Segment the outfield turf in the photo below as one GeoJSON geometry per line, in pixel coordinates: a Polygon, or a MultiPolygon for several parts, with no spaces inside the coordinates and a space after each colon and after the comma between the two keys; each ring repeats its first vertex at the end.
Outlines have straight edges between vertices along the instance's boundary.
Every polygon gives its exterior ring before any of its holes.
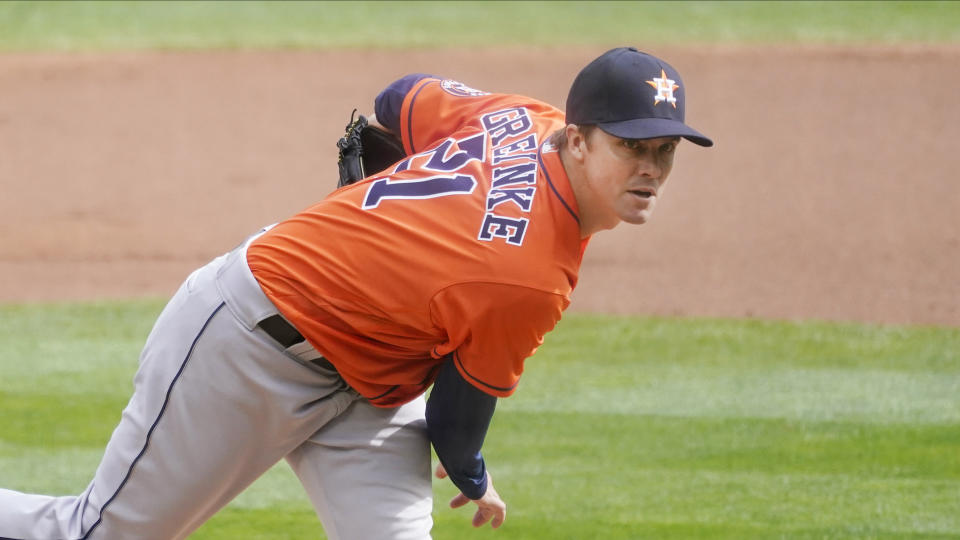
{"type": "Polygon", "coordinates": [[[687,44],[780,42],[797,43],[957,42],[960,38],[960,2],[855,2],[843,1],[771,2],[361,2],[64,2],[0,1],[0,50],[83,50],[160,48],[187,49],[225,48],[402,47],[454,47],[586,44],[658,43],[687,44]]]}
{"type": "MultiPolygon", "coordinates": [[[[517,395],[501,402],[484,450],[499,490],[510,506],[508,521],[497,538],[946,538],[960,535],[960,329],[881,327],[843,324],[631,318],[570,315],[529,363],[517,395]]],[[[86,485],[130,392],[138,352],[161,305],[156,301],[85,304],[2,306],[0,314],[0,486],[52,493],[76,493],[86,485]]],[[[195,534],[193,538],[313,538],[319,533],[316,519],[294,476],[280,464],[195,534]]],[[[490,531],[471,531],[468,511],[444,508],[455,492],[447,481],[436,481],[436,539],[491,538],[490,531]]]]}

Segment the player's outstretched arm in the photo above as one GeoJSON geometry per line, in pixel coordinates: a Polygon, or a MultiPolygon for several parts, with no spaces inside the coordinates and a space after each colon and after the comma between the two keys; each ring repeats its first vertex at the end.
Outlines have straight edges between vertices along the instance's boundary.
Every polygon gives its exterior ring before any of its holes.
{"type": "MultiPolygon", "coordinates": [[[[494,488],[492,478],[487,470],[487,488],[485,493],[480,499],[472,500],[462,493],[455,496],[450,502],[450,508],[457,508],[465,505],[469,502],[474,502],[478,508],[473,518],[472,523],[474,527],[481,527],[489,521],[493,528],[497,528],[505,521],[506,515],[506,505],[494,488]]],[[[438,464],[436,471],[436,476],[442,479],[448,476],[442,464],[438,464]]]]}
{"type": "Polygon", "coordinates": [[[447,359],[439,371],[426,406],[427,430],[440,462],[435,474],[440,478],[449,478],[461,492],[451,501],[451,507],[456,508],[464,505],[472,500],[479,507],[473,519],[473,526],[478,527],[490,521],[493,527],[499,527],[505,519],[506,506],[493,487],[480,451],[495,408],[497,398],[483,392],[470,384],[459,374],[452,359],[447,359]]]}

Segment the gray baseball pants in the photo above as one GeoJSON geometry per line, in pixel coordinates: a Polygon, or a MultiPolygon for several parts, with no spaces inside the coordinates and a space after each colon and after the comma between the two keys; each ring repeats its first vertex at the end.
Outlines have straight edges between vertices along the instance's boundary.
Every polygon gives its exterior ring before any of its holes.
{"type": "Polygon", "coordinates": [[[423,398],[394,409],[375,408],[344,383],[337,372],[313,361],[320,356],[306,341],[285,349],[256,324],[277,312],[256,283],[246,263],[246,246],[249,242],[198,270],[188,278],[161,313],[143,349],[131,399],[113,433],[92,482],[80,495],[63,497],[33,495],[0,489],[0,537],[27,540],[69,540],[180,539],[190,534],[279,460],[285,458],[301,481],[330,539],[429,539],[432,505],[429,444],[426,433],[423,398]]]}

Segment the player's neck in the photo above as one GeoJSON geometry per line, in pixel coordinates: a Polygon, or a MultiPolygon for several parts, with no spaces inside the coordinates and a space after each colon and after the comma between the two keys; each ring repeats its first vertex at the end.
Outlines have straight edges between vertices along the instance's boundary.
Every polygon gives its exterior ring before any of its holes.
{"type": "Polygon", "coordinates": [[[614,228],[620,222],[609,223],[609,219],[603,219],[604,215],[597,212],[598,204],[598,197],[588,184],[585,172],[581,163],[572,157],[563,147],[558,149],[560,158],[574,194],[577,204],[581,238],[586,238],[598,232],[614,228]]]}

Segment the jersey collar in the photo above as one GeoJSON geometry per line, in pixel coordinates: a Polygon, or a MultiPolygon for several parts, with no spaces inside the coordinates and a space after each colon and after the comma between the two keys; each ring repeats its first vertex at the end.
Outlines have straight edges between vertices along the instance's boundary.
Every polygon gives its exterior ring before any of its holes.
{"type": "Polygon", "coordinates": [[[576,223],[579,230],[580,225],[579,210],[569,179],[561,161],[558,149],[546,140],[538,149],[538,159],[539,165],[551,189],[552,194],[556,197],[576,223]]]}

